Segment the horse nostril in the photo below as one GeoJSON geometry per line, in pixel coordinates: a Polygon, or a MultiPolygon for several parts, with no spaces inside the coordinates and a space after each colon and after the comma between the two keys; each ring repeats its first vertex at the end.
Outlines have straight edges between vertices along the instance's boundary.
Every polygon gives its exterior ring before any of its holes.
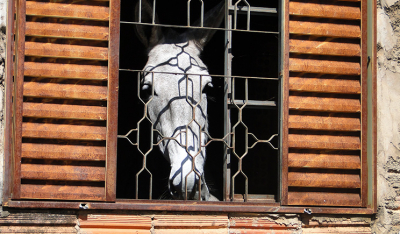
{"type": "Polygon", "coordinates": [[[180,199],[182,196],[182,192],[173,185],[172,181],[170,181],[169,188],[170,193],[172,197],[176,199],[180,199]]]}

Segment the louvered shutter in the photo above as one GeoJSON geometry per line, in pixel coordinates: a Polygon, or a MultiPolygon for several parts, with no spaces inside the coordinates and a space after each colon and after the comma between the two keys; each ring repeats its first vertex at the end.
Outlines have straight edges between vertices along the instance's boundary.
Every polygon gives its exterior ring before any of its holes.
{"type": "Polygon", "coordinates": [[[116,141],[119,44],[119,0],[87,1],[53,0],[38,1],[24,0],[16,0],[14,80],[13,109],[13,150],[14,162],[12,199],[21,199],[86,200],[109,201],[115,200],[116,159],[116,141]]]}
{"type": "Polygon", "coordinates": [[[366,90],[367,68],[367,53],[366,40],[367,36],[366,1],[362,0],[327,1],[313,0],[289,0],[286,5],[289,13],[286,17],[287,24],[285,31],[287,38],[284,77],[284,104],[283,141],[282,204],[289,205],[334,206],[366,206],[367,178],[366,130],[367,116],[366,90]]]}

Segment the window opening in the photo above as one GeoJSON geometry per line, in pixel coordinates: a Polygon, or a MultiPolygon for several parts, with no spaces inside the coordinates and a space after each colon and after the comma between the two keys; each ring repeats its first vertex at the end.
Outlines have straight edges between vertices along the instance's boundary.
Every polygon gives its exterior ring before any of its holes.
{"type": "MultiPolygon", "coordinates": [[[[278,98],[279,81],[278,77],[279,65],[279,54],[278,1],[244,0],[225,0],[227,16],[219,28],[214,28],[215,33],[202,52],[200,59],[205,64],[212,79],[212,86],[200,91],[207,92],[207,111],[208,131],[203,133],[209,138],[200,146],[206,150],[207,157],[204,167],[204,175],[191,167],[191,173],[196,175],[200,182],[206,181],[212,196],[221,201],[275,202],[278,198],[279,176],[278,124],[279,102],[278,98]]],[[[207,12],[216,6],[219,2],[201,1],[180,1],[176,3],[151,0],[149,4],[155,4],[156,15],[152,14],[151,21],[135,20],[133,12],[138,1],[142,1],[142,8],[145,0],[122,1],[121,16],[120,80],[119,100],[117,186],[117,198],[138,199],[172,199],[168,186],[170,174],[170,165],[158,148],[160,144],[165,144],[168,140],[177,142],[181,134],[160,137],[160,133],[148,113],[149,103],[156,94],[154,88],[157,77],[162,74],[158,71],[143,71],[147,61],[147,51],[133,30],[138,25],[149,28],[157,26],[164,32],[170,28],[179,33],[189,30],[202,28],[201,32],[211,30],[204,24],[207,12]],[[152,85],[143,90],[144,78],[152,82],[152,85]],[[200,23],[196,25],[196,19],[200,19],[200,23]]],[[[197,88],[192,79],[206,80],[208,75],[181,72],[184,93],[197,88]]],[[[199,109],[197,105],[200,99],[190,100],[189,95],[183,95],[187,105],[195,112],[199,109]]],[[[186,131],[199,126],[196,116],[183,127],[186,131]]],[[[181,56],[168,60],[172,64],[178,64],[181,56]]],[[[194,197],[187,195],[180,199],[205,199],[200,196],[194,197]]],[[[196,190],[201,194],[202,187],[197,185],[196,190]]],[[[201,153],[191,158],[200,157],[201,153]]],[[[186,146],[181,141],[182,148],[186,146]]]]}

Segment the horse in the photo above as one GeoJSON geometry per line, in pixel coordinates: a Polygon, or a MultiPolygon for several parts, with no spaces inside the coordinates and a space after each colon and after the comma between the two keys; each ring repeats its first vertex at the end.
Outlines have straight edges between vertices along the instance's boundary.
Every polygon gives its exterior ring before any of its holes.
{"type": "Polygon", "coordinates": [[[173,199],[198,200],[208,201],[217,200],[210,192],[205,180],[204,169],[206,154],[205,145],[207,141],[208,122],[207,117],[207,95],[206,90],[212,86],[212,80],[206,66],[200,58],[202,51],[224,19],[225,11],[225,5],[223,1],[204,14],[203,22],[197,20],[193,28],[189,28],[184,33],[179,33],[170,28],[159,27],[158,16],[153,14],[153,6],[146,0],[137,3],[135,13],[136,22],[147,23],[155,22],[155,25],[135,24],[135,33],[148,51],[148,60],[143,70],[141,81],[141,92],[148,92],[148,98],[146,102],[148,115],[155,130],[158,134],[157,138],[160,151],[170,164],[171,169],[168,181],[168,189],[173,199]]]}

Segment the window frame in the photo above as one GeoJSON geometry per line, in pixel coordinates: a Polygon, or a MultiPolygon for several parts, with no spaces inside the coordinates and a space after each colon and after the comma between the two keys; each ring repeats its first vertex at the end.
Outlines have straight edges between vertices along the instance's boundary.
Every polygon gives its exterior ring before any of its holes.
{"type": "MultiPolygon", "coordinates": [[[[12,129],[13,81],[12,77],[14,72],[13,65],[13,43],[7,43],[6,62],[5,114],[4,155],[5,164],[4,175],[3,206],[19,208],[51,208],[74,209],[102,209],[106,210],[113,209],[131,210],[196,211],[223,212],[260,212],[283,213],[303,213],[306,208],[311,208],[313,213],[375,214],[377,208],[376,179],[376,151],[377,143],[376,124],[377,120],[376,111],[376,22],[376,0],[368,0],[367,7],[363,5],[362,14],[368,14],[361,23],[363,28],[368,21],[368,31],[363,30],[362,41],[361,45],[366,48],[368,55],[362,55],[362,64],[368,63],[372,66],[363,66],[363,87],[369,95],[363,98],[363,108],[367,108],[369,114],[362,118],[368,121],[363,127],[365,132],[362,136],[363,140],[363,153],[367,154],[367,162],[363,162],[363,168],[369,169],[368,176],[367,187],[367,198],[365,207],[315,207],[282,205],[278,202],[273,204],[222,202],[201,202],[201,204],[191,201],[161,201],[139,200],[124,200],[115,198],[115,181],[114,186],[106,185],[107,200],[103,202],[58,201],[26,200],[17,200],[12,198],[12,192],[13,181],[12,177],[13,167],[13,156],[12,129]]],[[[280,12],[285,18],[279,27],[286,33],[281,39],[281,48],[284,52],[280,60],[283,68],[280,75],[283,79],[281,91],[282,106],[287,105],[286,94],[283,88],[288,86],[288,79],[284,78],[289,76],[288,65],[289,54],[288,45],[289,32],[288,28],[289,16],[287,12],[289,0],[284,0],[280,12]]],[[[15,14],[14,1],[22,2],[25,0],[10,0],[7,9],[7,42],[13,41],[14,31],[13,23],[15,14]]],[[[110,25],[118,25],[112,28],[113,32],[109,35],[118,35],[114,40],[119,40],[119,11],[120,3],[116,7],[110,7],[110,25]]],[[[118,72],[118,51],[119,44],[108,44],[114,48],[114,53],[109,55],[110,66],[118,72]]],[[[107,148],[108,153],[115,153],[112,147],[116,148],[117,130],[108,135],[107,139],[114,139],[107,148]]],[[[285,173],[282,169],[284,155],[288,153],[283,151],[285,142],[280,140],[281,168],[281,176],[285,173]]],[[[116,156],[107,158],[107,164],[116,165],[116,156]]],[[[115,180],[116,172],[115,167],[110,173],[110,181],[115,180]]],[[[114,78],[114,83],[108,84],[116,90],[118,86],[118,80],[114,78]]],[[[111,97],[118,99],[117,91],[111,97]]],[[[280,118],[282,127],[285,114],[280,118]]],[[[111,123],[112,128],[116,128],[116,123],[111,123]]],[[[280,127],[282,132],[289,128],[280,127]]],[[[116,114],[117,107],[113,107],[116,114]]],[[[109,0],[112,1],[119,2],[119,0],[109,0]]],[[[25,20],[21,18],[16,20],[25,20]]]]}

